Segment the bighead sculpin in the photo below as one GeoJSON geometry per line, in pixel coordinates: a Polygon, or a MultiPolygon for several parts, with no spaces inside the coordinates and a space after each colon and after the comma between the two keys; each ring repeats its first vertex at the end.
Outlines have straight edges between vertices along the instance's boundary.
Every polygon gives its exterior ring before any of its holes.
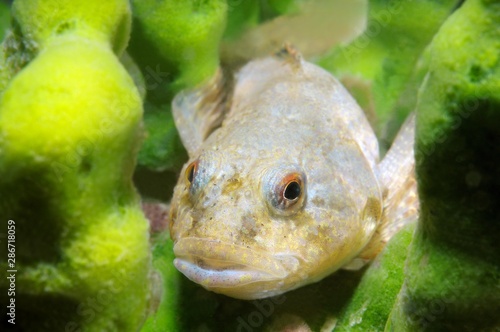
{"type": "Polygon", "coordinates": [[[202,88],[181,93],[173,101],[174,119],[190,159],[183,169],[175,189],[170,212],[170,232],[174,242],[175,266],[190,279],[211,291],[242,299],[254,299],[277,295],[304,285],[318,281],[340,268],[354,267],[373,258],[392,235],[406,222],[416,217],[418,201],[415,190],[413,149],[414,121],[412,116],[407,120],[388,152],[380,162],[377,139],[363,112],[346,90],[332,75],[314,64],[307,62],[293,49],[287,48],[279,54],[250,62],[236,74],[234,89],[229,99],[224,97],[220,76],[202,88]]]}

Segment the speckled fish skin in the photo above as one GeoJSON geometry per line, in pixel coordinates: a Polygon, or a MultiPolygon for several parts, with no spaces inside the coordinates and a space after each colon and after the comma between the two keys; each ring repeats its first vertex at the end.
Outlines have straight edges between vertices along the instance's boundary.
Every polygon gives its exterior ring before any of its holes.
{"type": "Polygon", "coordinates": [[[175,266],[190,279],[211,291],[242,299],[253,299],[274,296],[321,279],[349,263],[365,249],[382,222],[385,192],[379,180],[377,139],[363,112],[345,89],[332,75],[315,65],[302,60],[299,55],[291,53],[250,62],[237,75],[230,109],[221,125],[205,138],[194,140],[188,136],[196,122],[188,94],[178,96],[174,102],[174,118],[191,158],[183,169],[171,201],[170,230],[174,244],[175,266]],[[287,200],[283,191],[290,179],[299,183],[301,190],[298,198],[287,200]]]}

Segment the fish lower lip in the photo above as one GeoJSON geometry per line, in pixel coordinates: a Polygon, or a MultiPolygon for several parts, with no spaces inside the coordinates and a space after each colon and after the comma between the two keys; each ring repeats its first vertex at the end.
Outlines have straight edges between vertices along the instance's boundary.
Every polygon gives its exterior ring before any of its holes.
{"type": "Polygon", "coordinates": [[[297,259],[291,255],[273,256],[263,251],[257,251],[233,244],[225,243],[215,240],[192,238],[182,238],[174,246],[175,259],[174,264],[178,270],[191,280],[208,288],[215,287],[232,287],[257,282],[282,279],[297,268],[299,263],[297,259]]]}

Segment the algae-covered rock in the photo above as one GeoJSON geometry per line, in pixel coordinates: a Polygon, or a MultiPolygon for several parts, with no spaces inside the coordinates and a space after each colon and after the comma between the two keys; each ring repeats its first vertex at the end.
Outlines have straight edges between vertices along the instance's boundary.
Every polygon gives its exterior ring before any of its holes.
{"type": "Polygon", "coordinates": [[[452,11],[459,1],[455,0],[438,1],[434,0],[417,1],[387,0],[369,1],[368,22],[363,34],[347,44],[336,47],[333,52],[320,59],[319,64],[336,75],[340,79],[346,83],[362,108],[371,112],[375,111],[377,118],[376,125],[377,133],[387,147],[394,137],[406,117],[415,107],[418,88],[426,71],[425,64],[419,65],[418,61],[423,51],[443,22],[452,11]]]}
{"type": "MultiPolygon", "coordinates": [[[[136,331],[145,318],[149,294],[150,259],[147,222],[139,205],[139,200],[131,181],[137,151],[142,135],[141,126],[142,102],[133,81],[105,39],[68,32],[43,41],[43,46],[32,60],[9,82],[0,101],[0,212],[2,219],[1,237],[7,238],[7,221],[15,231],[15,261],[6,261],[8,247],[3,245],[0,262],[2,270],[15,269],[15,297],[6,293],[11,284],[5,278],[0,281],[2,304],[15,299],[16,306],[14,319],[16,328],[29,331],[136,331]]],[[[57,12],[64,12],[69,20],[73,8],[84,8],[88,1],[24,1],[14,2],[17,18],[33,14],[34,20],[19,20],[21,31],[34,31],[49,5],[59,5],[57,12]],[[42,3],[46,6],[23,7],[28,3],[42,3]],[[33,12],[35,8],[45,8],[40,12],[33,12]]],[[[129,8],[126,0],[113,2],[119,8],[129,8]]],[[[128,13],[114,17],[118,21],[128,13]]]]}
{"type": "Polygon", "coordinates": [[[495,331],[500,329],[499,311],[500,303],[499,281],[500,277],[500,203],[499,199],[500,113],[500,2],[487,0],[468,0],[442,27],[430,47],[430,68],[419,98],[416,147],[417,169],[421,202],[421,216],[409,254],[405,283],[396,303],[386,330],[391,331],[495,331]]]}

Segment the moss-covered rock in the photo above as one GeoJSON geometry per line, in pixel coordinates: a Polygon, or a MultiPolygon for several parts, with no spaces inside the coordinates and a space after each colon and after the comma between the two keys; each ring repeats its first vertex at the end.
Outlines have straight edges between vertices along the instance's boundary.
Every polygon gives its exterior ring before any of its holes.
{"type": "Polygon", "coordinates": [[[500,186],[499,178],[500,132],[500,2],[487,0],[468,0],[443,26],[435,38],[430,48],[430,69],[419,97],[416,150],[417,168],[421,201],[421,217],[409,254],[405,283],[396,303],[386,330],[393,331],[493,331],[500,328],[498,313],[500,306],[500,294],[498,290],[500,275],[500,203],[498,193],[500,186]]]}

